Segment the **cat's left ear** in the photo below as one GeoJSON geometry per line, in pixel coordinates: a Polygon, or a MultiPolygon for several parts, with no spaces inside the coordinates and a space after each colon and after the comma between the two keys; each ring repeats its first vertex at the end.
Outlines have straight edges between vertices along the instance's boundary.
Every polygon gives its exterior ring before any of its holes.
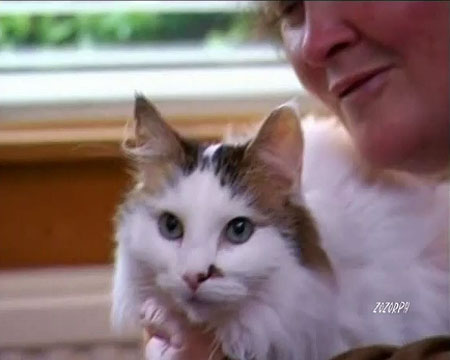
{"type": "Polygon", "coordinates": [[[288,186],[292,186],[298,182],[301,174],[303,155],[303,136],[300,124],[300,117],[294,104],[288,103],[274,110],[264,122],[256,137],[247,149],[248,155],[252,157],[266,169],[269,171],[268,175],[273,174],[282,177],[288,186]]]}
{"type": "Polygon", "coordinates": [[[169,125],[163,118],[155,106],[142,95],[137,95],[135,101],[134,115],[135,119],[135,139],[137,148],[144,148],[148,156],[155,156],[173,160],[181,158],[183,154],[180,137],[169,125]]]}

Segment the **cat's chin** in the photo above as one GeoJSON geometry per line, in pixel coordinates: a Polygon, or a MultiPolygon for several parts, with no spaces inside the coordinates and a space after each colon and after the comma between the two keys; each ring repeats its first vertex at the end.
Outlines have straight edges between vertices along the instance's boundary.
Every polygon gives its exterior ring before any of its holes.
{"type": "Polygon", "coordinates": [[[180,306],[188,319],[192,323],[196,324],[207,323],[212,317],[214,313],[213,306],[204,302],[193,300],[182,301],[184,302],[180,306]]]}
{"type": "Polygon", "coordinates": [[[221,318],[225,316],[227,312],[231,310],[229,306],[224,303],[220,304],[213,302],[204,301],[196,298],[192,298],[190,299],[185,299],[177,303],[181,311],[184,312],[187,318],[191,323],[196,324],[208,324],[215,323],[221,318]]]}
{"type": "Polygon", "coordinates": [[[186,315],[189,321],[193,324],[204,324],[208,322],[209,318],[207,315],[196,309],[186,309],[186,315]]]}

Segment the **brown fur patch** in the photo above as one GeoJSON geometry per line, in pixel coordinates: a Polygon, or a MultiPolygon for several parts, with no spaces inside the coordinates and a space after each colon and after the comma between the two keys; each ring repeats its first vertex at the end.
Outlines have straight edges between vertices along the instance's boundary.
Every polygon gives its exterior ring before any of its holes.
{"type": "Polygon", "coordinates": [[[327,273],[331,273],[331,266],[328,257],[320,245],[320,239],[314,219],[306,207],[295,203],[292,199],[292,180],[268,165],[256,154],[248,151],[249,145],[236,146],[224,145],[216,151],[212,159],[213,170],[223,186],[231,187],[233,193],[248,196],[251,200],[251,205],[268,218],[273,225],[280,229],[281,233],[285,234],[299,251],[298,256],[302,265],[315,270],[327,273]]]}
{"type": "Polygon", "coordinates": [[[150,194],[155,194],[161,191],[168,184],[175,179],[177,173],[189,174],[198,166],[198,159],[199,145],[194,142],[189,142],[179,138],[179,145],[182,150],[180,154],[175,158],[167,157],[162,157],[145,159],[140,159],[139,172],[142,179],[143,187],[144,191],[150,194]]]}
{"type": "Polygon", "coordinates": [[[327,255],[320,245],[320,237],[314,220],[311,214],[306,207],[294,203],[291,199],[291,182],[278,173],[275,173],[257,159],[245,159],[245,166],[242,167],[242,175],[245,186],[252,195],[254,200],[254,206],[264,214],[268,215],[276,226],[286,233],[290,240],[294,242],[299,251],[299,257],[302,264],[307,267],[316,270],[327,273],[331,272],[331,265],[327,255]]]}
{"type": "Polygon", "coordinates": [[[162,190],[170,180],[174,177],[176,172],[176,168],[173,163],[169,162],[166,160],[161,160],[159,161],[154,161],[150,163],[145,163],[141,165],[140,174],[141,179],[142,177],[142,185],[143,183],[142,191],[143,191],[149,194],[156,194],[162,191],[162,190]]]}

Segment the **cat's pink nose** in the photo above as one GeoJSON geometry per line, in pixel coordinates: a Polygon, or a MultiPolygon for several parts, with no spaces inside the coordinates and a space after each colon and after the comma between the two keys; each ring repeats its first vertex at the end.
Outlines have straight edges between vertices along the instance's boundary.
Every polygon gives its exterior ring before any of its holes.
{"type": "Polygon", "coordinates": [[[182,276],[183,280],[187,283],[191,290],[195,292],[197,290],[201,283],[212,277],[217,277],[222,275],[221,271],[215,266],[214,265],[210,265],[208,269],[207,273],[186,273],[182,276]]]}
{"type": "Polygon", "coordinates": [[[208,275],[203,273],[187,273],[182,276],[182,277],[184,281],[185,281],[192,291],[196,291],[202,282],[206,281],[208,277],[208,275]]]}

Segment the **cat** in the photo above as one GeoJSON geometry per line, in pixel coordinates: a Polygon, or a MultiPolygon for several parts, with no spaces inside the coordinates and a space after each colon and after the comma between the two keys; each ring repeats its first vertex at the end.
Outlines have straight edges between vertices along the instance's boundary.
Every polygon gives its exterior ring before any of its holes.
{"type": "Polygon", "coordinates": [[[204,144],[185,139],[172,129],[153,105],[139,94],[135,103],[135,141],[124,146],[136,169],[136,183],[119,209],[116,224],[116,258],[114,278],[112,318],[115,329],[141,324],[164,328],[169,343],[152,349],[151,359],[175,359],[183,340],[184,324],[195,324],[213,332],[216,346],[230,359],[275,360],[325,359],[353,346],[383,342],[399,344],[450,331],[448,301],[448,250],[449,184],[396,172],[370,169],[358,156],[346,132],[336,120],[300,120],[297,108],[291,103],[280,106],[267,117],[253,139],[242,144],[204,144]]]}

